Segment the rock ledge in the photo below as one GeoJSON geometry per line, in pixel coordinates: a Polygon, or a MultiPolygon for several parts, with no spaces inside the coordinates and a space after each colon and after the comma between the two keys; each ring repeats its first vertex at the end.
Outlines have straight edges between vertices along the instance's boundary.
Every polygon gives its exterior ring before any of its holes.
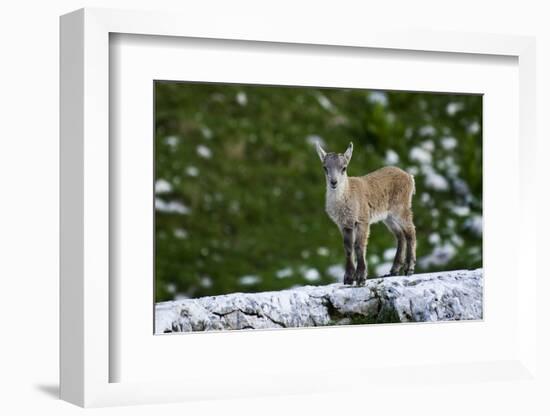
{"type": "Polygon", "coordinates": [[[482,320],[483,269],[452,271],[371,279],[362,287],[346,286],[342,284],[332,284],[324,286],[308,286],[280,291],[253,293],[235,293],[226,295],[157,303],[155,307],[155,333],[225,330],[285,328],[353,324],[411,322],[425,322],[459,320],[482,320]]]}

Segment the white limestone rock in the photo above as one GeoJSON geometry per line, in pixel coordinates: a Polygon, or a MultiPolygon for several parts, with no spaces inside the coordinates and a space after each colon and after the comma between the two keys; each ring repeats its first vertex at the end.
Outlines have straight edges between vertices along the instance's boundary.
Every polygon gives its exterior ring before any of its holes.
{"type": "Polygon", "coordinates": [[[325,286],[307,286],[281,291],[254,293],[241,293],[157,303],[155,310],[155,333],[160,333],[223,330],[284,328],[368,323],[425,322],[457,320],[482,320],[483,274],[482,269],[452,271],[371,279],[362,287],[333,284],[325,286]]]}

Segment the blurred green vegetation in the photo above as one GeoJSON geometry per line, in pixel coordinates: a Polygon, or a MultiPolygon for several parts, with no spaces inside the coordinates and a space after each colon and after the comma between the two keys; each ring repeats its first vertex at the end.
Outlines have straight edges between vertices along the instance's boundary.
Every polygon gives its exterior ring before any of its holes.
{"type": "MultiPolygon", "coordinates": [[[[156,301],[162,301],[176,298],[283,289],[298,285],[331,283],[342,279],[344,256],[340,232],[324,212],[325,178],[313,143],[320,140],[327,151],[343,152],[351,140],[356,148],[348,170],[349,176],[360,176],[386,165],[395,165],[415,174],[417,191],[413,203],[417,233],[417,272],[482,267],[481,211],[482,189],[482,97],[478,95],[369,91],[365,90],[160,82],[155,83],[155,246],[156,301]]],[[[370,276],[386,273],[393,259],[394,239],[382,223],[372,226],[367,253],[370,276]]]]}

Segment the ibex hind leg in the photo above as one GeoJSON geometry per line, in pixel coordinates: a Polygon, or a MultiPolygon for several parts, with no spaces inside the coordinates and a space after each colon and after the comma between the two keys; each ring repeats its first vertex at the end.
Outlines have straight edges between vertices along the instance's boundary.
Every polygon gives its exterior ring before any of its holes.
{"type": "Polygon", "coordinates": [[[404,271],[406,275],[410,275],[414,274],[415,267],[416,263],[416,234],[415,227],[413,221],[413,216],[411,208],[407,208],[403,213],[401,217],[398,222],[402,229],[404,233],[406,242],[406,252],[405,267],[404,271]]]}
{"type": "Polygon", "coordinates": [[[397,245],[396,253],[394,259],[392,267],[389,273],[381,277],[385,277],[399,275],[405,263],[405,259],[407,246],[407,243],[404,231],[395,219],[390,215],[384,222],[387,227],[392,233],[395,237],[397,245]]]}

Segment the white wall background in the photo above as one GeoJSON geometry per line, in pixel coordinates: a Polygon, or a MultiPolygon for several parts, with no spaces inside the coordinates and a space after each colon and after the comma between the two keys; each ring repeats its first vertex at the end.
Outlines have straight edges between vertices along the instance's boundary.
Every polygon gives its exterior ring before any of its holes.
{"type": "MultiPolygon", "coordinates": [[[[81,409],[57,400],[58,378],[58,63],[58,16],[81,7],[104,7],[175,10],[191,13],[231,16],[246,14],[253,18],[280,21],[282,27],[289,24],[303,25],[305,31],[309,20],[322,21],[328,33],[347,26],[388,25],[402,27],[425,27],[442,30],[468,30],[479,32],[537,35],[538,81],[539,183],[541,198],[537,211],[540,219],[539,242],[541,274],[547,267],[543,252],[550,248],[543,237],[549,233],[546,204],[550,187],[549,176],[544,170],[550,147],[550,130],[545,119],[550,116],[550,13],[545,8],[545,1],[468,0],[360,1],[238,1],[104,0],[73,1],[65,0],[14,0],[3,3],[0,9],[0,147],[0,177],[2,193],[0,207],[0,332],[0,413],[9,415],[42,413],[62,415],[80,413],[81,409]]],[[[381,396],[371,398],[366,391],[361,397],[344,395],[271,398],[93,410],[97,414],[148,414],[152,412],[164,412],[172,414],[252,414],[273,415],[306,413],[333,414],[401,413],[424,414],[549,414],[550,405],[546,399],[550,385],[533,389],[529,382],[519,386],[501,382],[477,386],[459,385],[435,386],[429,391],[406,391],[397,386],[381,396]]],[[[538,289],[541,350],[539,365],[548,383],[549,361],[546,355],[550,348],[543,295],[550,289],[550,285],[545,281],[538,289]]]]}

